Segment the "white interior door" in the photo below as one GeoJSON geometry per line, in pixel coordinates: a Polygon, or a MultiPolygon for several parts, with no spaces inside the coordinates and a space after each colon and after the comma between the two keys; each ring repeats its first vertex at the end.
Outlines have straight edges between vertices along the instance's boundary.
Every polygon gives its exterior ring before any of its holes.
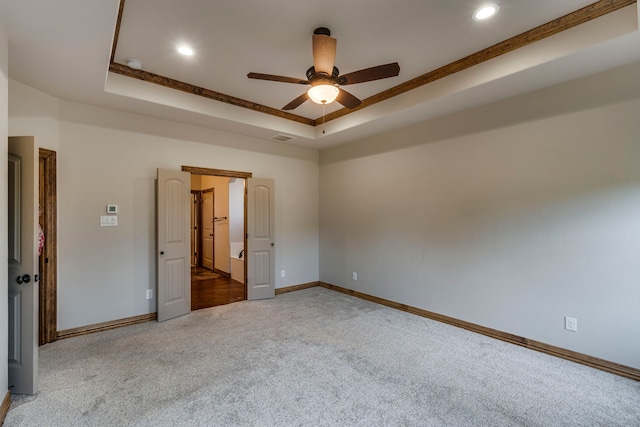
{"type": "Polygon", "coordinates": [[[202,254],[202,266],[213,271],[214,265],[214,188],[203,190],[201,202],[202,210],[202,254]]]}
{"type": "Polygon", "coordinates": [[[253,300],[271,298],[275,297],[275,282],[274,235],[275,231],[274,204],[274,181],[270,179],[248,178],[247,183],[247,243],[248,247],[247,256],[247,300],[253,300]]]}
{"type": "Polygon", "coordinates": [[[191,238],[190,246],[191,266],[197,266],[197,246],[199,237],[198,236],[198,231],[199,231],[197,226],[198,222],[198,205],[197,200],[198,194],[192,192],[191,195],[190,206],[191,212],[190,219],[191,217],[190,228],[190,240],[191,238]]]}
{"type": "Polygon", "coordinates": [[[190,203],[190,173],[186,172],[158,169],[157,240],[158,244],[157,269],[157,321],[163,321],[189,313],[191,309],[190,253],[190,203]]]}
{"type": "Polygon", "coordinates": [[[34,137],[10,137],[8,145],[9,149],[8,228],[8,334],[9,338],[8,349],[8,380],[9,388],[12,393],[33,394],[37,392],[38,373],[38,261],[37,247],[38,229],[38,168],[39,162],[34,137]]]}

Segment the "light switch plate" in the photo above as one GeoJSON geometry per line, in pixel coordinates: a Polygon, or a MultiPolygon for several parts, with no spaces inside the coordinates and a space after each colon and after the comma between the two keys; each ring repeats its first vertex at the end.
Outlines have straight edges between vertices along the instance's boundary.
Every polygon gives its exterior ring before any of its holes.
{"type": "Polygon", "coordinates": [[[110,226],[116,226],[118,225],[117,216],[100,216],[100,225],[101,227],[110,226]]]}

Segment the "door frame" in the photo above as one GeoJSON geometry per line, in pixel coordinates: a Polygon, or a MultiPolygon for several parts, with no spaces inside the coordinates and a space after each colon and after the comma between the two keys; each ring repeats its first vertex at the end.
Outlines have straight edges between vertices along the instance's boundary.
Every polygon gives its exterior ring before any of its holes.
{"type": "Polygon", "coordinates": [[[40,345],[52,342],[57,339],[57,152],[39,147],[39,178],[40,186],[38,199],[42,210],[42,226],[45,237],[45,243],[42,254],[39,258],[40,289],[39,302],[39,325],[38,340],[40,345]]]}
{"type": "MultiPolygon", "coordinates": [[[[185,172],[189,172],[196,175],[203,175],[223,177],[245,179],[252,178],[253,174],[249,172],[234,171],[228,170],[207,168],[190,166],[184,166],[180,169],[185,172]]],[[[244,201],[244,247],[247,248],[247,216],[248,212],[247,203],[247,199],[248,195],[247,191],[247,187],[245,184],[244,201]]],[[[244,262],[244,278],[245,276],[244,285],[244,300],[248,299],[247,298],[247,262],[244,262]]]]}

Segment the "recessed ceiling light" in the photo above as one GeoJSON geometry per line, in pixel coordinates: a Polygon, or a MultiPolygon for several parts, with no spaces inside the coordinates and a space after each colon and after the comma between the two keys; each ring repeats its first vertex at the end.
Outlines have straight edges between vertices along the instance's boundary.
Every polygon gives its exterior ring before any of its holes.
{"type": "Polygon", "coordinates": [[[195,53],[193,49],[188,46],[184,45],[181,45],[177,47],[178,52],[186,56],[191,56],[195,53]]]}
{"type": "Polygon", "coordinates": [[[496,15],[500,8],[497,4],[488,4],[476,10],[473,15],[473,20],[480,21],[488,19],[496,15]]]}

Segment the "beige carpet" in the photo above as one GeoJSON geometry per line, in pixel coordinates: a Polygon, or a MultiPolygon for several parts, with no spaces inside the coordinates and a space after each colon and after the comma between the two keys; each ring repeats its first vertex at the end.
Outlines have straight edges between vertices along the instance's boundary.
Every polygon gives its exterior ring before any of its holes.
{"type": "Polygon", "coordinates": [[[163,323],[151,322],[55,342],[40,348],[40,393],[35,396],[22,396],[13,401],[5,426],[640,426],[640,383],[375,304],[321,288],[314,288],[280,295],[272,300],[237,303],[203,310],[163,323]]]}

